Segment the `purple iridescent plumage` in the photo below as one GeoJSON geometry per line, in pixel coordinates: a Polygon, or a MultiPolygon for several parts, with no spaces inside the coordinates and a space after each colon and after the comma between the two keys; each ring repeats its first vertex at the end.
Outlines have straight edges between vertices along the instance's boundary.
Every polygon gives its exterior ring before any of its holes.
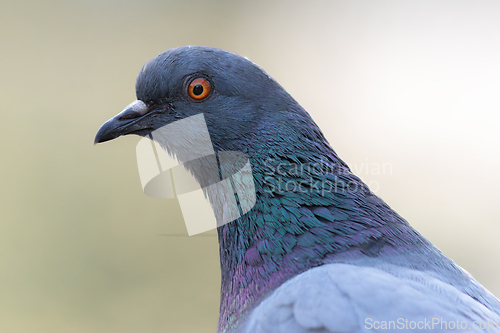
{"type": "MultiPolygon", "coordinates": [[[[136,120],[114,118],[103,126],[96,137],[96,142],[106,141],[126,134],[148,135],[156,129],[180,119],[203,113],[213,146],[215,151],[237,151],[245,154],[250,160],[256,193],[256,203],[250,211],[236,220],[218,228],[221,274],[221,299],[218,332],[234,333],[279,332],[362,332],[367,330],[364,321],[375,318],[407,318],[420,321],[434,314],[444,318],[461,320],[468,325],[477,321],[500,322],[500,302],[468,274],[425,239],[362,182],[336,154],[307,112],[275,81],[265,72],[247,59],[225,51],[204,47],[181,47],[167,51],[152,59],[139,74],[136,84],[137,98],[146,105],[149,111],[136,114],[136,120]],[[198,76],[203,77],[213,86],[206,100],[192,101],[185,92],[187,80],[198,76]]],[[[179,156],[184,153],[180,145],[169,153],[179,156]]]]}

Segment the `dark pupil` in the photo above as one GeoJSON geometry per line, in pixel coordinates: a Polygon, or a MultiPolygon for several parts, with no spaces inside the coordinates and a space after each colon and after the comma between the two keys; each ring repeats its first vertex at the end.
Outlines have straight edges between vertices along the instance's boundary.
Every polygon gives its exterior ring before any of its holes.
{"type": "Polygon", "coordinates": [[[193,94],[196,95],[200,95],[202,94],[204,89],[202,85],[200,84],[198,84],[194,86],[193,90],[193,94]]]}

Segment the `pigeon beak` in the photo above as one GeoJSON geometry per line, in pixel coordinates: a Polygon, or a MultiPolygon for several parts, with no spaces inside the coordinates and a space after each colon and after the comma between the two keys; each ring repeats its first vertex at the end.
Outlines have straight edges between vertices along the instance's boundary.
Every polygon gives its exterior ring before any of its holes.
{"type": "Polygon", "coordinates": [[[130,134],[134,132],[146,129],[143,125],[139,124],[139,122],[149,111],[149,109],[144,102],[140,100],[136,100],[130,104],[121,112],[114,117],[110,119],[102,125],[95,136],[94,145],[111,140],[123,135],[130,134]]]}

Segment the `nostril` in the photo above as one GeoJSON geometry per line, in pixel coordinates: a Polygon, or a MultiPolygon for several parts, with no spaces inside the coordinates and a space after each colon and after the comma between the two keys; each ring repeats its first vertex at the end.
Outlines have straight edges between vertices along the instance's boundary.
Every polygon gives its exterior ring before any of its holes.
{"type": "Polygon", "coordinates": [[[137,100],[127,106],[119,115],[118,119],[121,120],[125,120],[137,118],[146,114],[149,110],[145,103],[143,101],[137,100]]]}
{"type": "Polygon", "coordinates": [[[137,112],[136,112],[133,110],[127,109],[129,110],[124,110],[120,115],[119,120],[126,120],[136,118],[142,115],[137,112]]]}

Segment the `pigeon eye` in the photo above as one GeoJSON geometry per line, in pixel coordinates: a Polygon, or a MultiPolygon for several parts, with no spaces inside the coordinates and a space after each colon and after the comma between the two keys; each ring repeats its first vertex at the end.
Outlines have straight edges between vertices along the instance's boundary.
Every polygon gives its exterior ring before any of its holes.
{"type": "Polygon", "coordinates": [[[188,89],[188,92],[189,96],[195,100],[201,100],[205,98],[209,95],[211,88],[209,83],[206,79],[202,78],[196,78],[190,82],[188,89]]]}

